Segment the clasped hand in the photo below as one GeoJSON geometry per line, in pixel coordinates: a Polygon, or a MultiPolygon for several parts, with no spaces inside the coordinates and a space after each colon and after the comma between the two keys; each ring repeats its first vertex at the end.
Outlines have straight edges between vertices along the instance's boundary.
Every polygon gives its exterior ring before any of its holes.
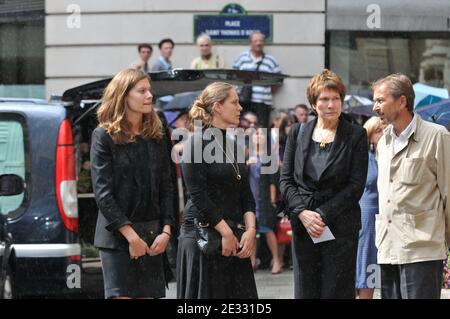
{"type": "Polygon", "coordinates": [[[325,225],[322,219],[320,214],[314,211],[306,210],[305,210],[299,214],[299,218],[302,223],[306,229],[309,235],[316,238],[320,236],[323,233],[325,225]]]}

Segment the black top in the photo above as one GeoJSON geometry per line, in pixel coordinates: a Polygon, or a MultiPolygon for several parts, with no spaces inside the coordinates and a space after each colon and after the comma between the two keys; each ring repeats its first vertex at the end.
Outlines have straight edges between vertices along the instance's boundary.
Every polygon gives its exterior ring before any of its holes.
{"type": "Polygon", "coordinates": [[[124,225],[153,220],[159,220],[161,225],[174,225],[173,202],[174,191],[171,182],[170,161],[167,151],[167,141],[165,137],[160,141],[138,137],[134,143],[122,144],[116,144],[103,128],[98,127],[93,131],[91,149],[92,179],[96,202],[99,208],[95,238],[95,245],[101,248],[128,249],[128,244],[125,239],[117,230],[124,225]]]}
{"type": "Polygon", "coordinates": [[[237,222],[243,222],[243,215],[248,211],[255,212],[255,202],[250,188],[247,169],[243,157],[238,164],[241,180],[236,179],[236,172],[231,163],[224,155],[223,150],[229,150],[230,159],[239,159],[235,139],[226,136],[226,130],[213,129],[217,140],[210,136],[203,130],[194,134],[185,144],[181,168],[188,194],[188,200],[184,210],[184,226],[188,228],[193,227],[194,218],[207,222],[214,226],[223,219],[230,219],[237,222]],[[222,150],[216,143],[222,139],[222,150]]]}
{"type": "Polygon", "coordinates": [[[161,216],[156,212],[151,210],[150,200],[151,196],[151,172],[147,141],[140,136],[137,136],[135,143],[127,144],[132,157],[136,159],[135,165],[137,171],[141,173],[135,177],[139,180],[137,183],[141,185],[140,200],[138,206],[130,217],[131,220],[136,221],[148,221],[157,219],[161,216]]]}
{"type": "MultiPolygon", "coordinates": [[[[367,134],[363,127],[351,123],[341,116],[334,141],[330,144],[325,166],[322,171],[317,181],[313,181],[307,177],[313,171],[306,166],[311,164],[311,147],[314,151],[315,146],[310,146],[312,142],[312,135],[317,122],[317,119],[301,125],[295,123],[290,129],[286,145],[283,165],[281,169],[280,187],[293,223],[299,223],[298,214],[306,209],[318,212],[321,216],[326,225],[328,225],[336,238],[346,235],[357,233],[361,225],[359,201],[364,190],[367,175],[368,151],[367,134]]],[[[307,234],[300,222],[299,226],[302,234],[307,234]]]]}
{"type": "Polygon", "coordinates": [[[307,178],[314,182],[318,182],[326,166],[328,157],[331,149],[332,142],[325,144],[324,150],[320,148],[320,142],[315,142],[317,141],[312,140],[309,146],[309,155],[306,161],[305,170],[305,174],[307,178]]]}

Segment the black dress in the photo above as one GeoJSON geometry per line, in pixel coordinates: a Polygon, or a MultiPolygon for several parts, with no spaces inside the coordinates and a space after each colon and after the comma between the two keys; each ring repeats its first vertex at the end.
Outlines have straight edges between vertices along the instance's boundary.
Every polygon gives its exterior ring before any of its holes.
{"type": "Polygon", "coordinates": [[[99,211],[95,235],[95,244],[100,250],[106,299],[123,296],[139,298],[160,298],[165,296],[165,289],[167,278],[164,253],[154,256],[145,255],[136,260],[130,258],[128,243],[118,229],[127,224],[136,229],[143,223],[154,223],[160,232],[163,225],[174,225],[173,214],[171,208],[173,190],[168,182],[170,176],[168,154],[163,152],[165,140],[158,142],[152,139],[148,140],[138,136],[134,143],[122,144],[115,144],[103,128],[97,128],[93,133],[91,153],[93,186],[99,211]]]}
{"type": "MultiPolygon", "coordinates": [[[[238,164],[242,179],[238,180],[232,164],[225,162],[222,150],[211,143],[218,143],[213,139],[203,138],[198,131],[186,144],[183,155],[182,171],[188,191],[189,198],[184,210],[184,217],[180,232],[177,263],[177,298],[182,299],[237,298],[257,298],[257,291],[252,268],[250,258],[241,259],[237,257],[225,257],[221,255],[207,256],[201,253],[196,243],[196,235],[193,220],[197,218],[215,225],[223,219],[229,219],[243,224],[243,216],[247,211],[255,212],[255,203],[249,186],[248,175],[245,163],[238,164]],[[210,163],[206,158],[198,163],[194,162],[195,156],[194,152],[201,155],[208,152],[211,148],[215,149],[210,153],[223,161],[210,163]]],[[[217,136],[223,136],[223,149],[235,149],[236,142],[226,136],[225,130],[221,130],[217,136]]]]}

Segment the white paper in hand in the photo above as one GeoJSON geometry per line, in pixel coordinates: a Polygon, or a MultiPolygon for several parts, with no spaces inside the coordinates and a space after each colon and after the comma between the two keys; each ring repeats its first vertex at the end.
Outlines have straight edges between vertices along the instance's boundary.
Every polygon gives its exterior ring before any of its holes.
{"type": "Polygon", "coordinates": [[[311,239],[313,240],[314,244],[326,241],[334,240],[335,238],[328,226],[325,226],[324,229],[323,234],[318,237],[312,237],[310,234],[311,239]]]}

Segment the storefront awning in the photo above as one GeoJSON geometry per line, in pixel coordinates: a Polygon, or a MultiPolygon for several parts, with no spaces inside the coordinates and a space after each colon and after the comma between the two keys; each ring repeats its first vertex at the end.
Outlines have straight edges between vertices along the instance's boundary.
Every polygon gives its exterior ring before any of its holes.
{"type": "Polygon", "coordinates": [[[400,1],[388,0],[327,0],[327,30],[369,31],[404,31],[439,32],[450,32],[450,0],[404,0],[400,1]],[[377,13],[379,7],[380,16],[380,22],[379,27],[375,26],[373,15],[377,13]],[[374,5],[378,7],[373,9],[374,5]]]}

